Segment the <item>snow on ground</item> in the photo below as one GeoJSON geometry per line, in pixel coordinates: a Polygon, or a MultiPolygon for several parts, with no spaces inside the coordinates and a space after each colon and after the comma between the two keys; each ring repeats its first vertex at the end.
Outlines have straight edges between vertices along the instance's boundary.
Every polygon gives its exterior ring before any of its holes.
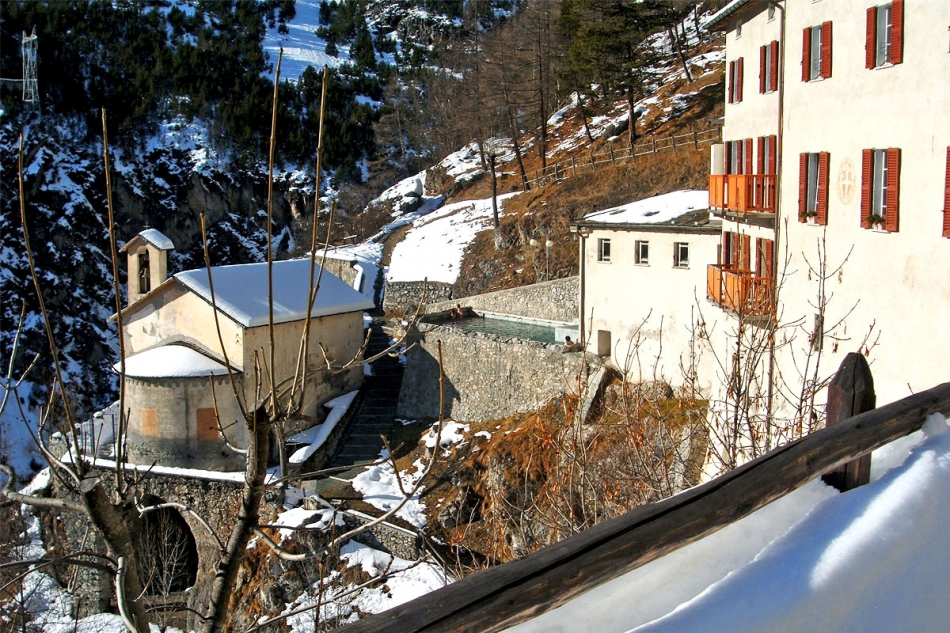
{"type": "MultiPolygon", "coordinates": [[[[464,251],[478,233],[492,226],[491,198],[454,203],[413,221],[413,225],[404,238],[393,250],[387,278],[389,282],[418,281],[426,279],[431,282],[453,283],[457,280],[464,251]]],[[[498,197],[499,209],[503,208],[503,202],[517,193],[511,193],[498,197]]]]}
{"type": "MultiPolygon", "coordinates": [[[[450,580],[439,567],[429,562],[414,563],[368,547],[351,540],[341,548],[341,557],[349,567],[359,567],[371,577],[385,576],[385,583],[377,587],[365,588],[351,594],[355,588],[353,584],[339,589],[331,588],[318,598],[319,592],[315,590],[301,595],[286,607],[285,613],[301,611],[287,618],[286,622],[292,633],[309,633],[314,630],[316,608],[302,611],[308,607],[315,607],[320,599],[320,621],[325,622],[336,622],[340,625],[357,620],[356,610],[365,613],[378,613],[395,607],[446,585],[450,580]]],[[[335,572],[325,580],[331,580],[337,576],[335,572]]]]}
{"type": "Polygon", "coordinates": [[[330,410],[324,422],[287,438],[287,444],[306,444],[290,455],[289,464],[302,464],[308,459],[323,445],[330,434],[348,410],[359,391],[354,390],[332,399],[322,405],[330,410]]]}
{"type": "Polygon", "coordinates": [[[445,421],[442,426],[441,434],[438,433],[437,423],[429,429],[424,437],[425,444],[428,449],[434,449],[438,435],[440,447],[448,457],[449,450],[453,444],[462,444],[465,440],[465,434],[470,430],[470,425],[452,421],[445,421]]]}
{"type": "Polygon", "coordinates": [[[319,26],[319,0],[295,0],[296,16],[287,23],[289,34],[280,34],[276,27],[267,30],[263,44],[265,52],[269,54],[269,60],[275,71],[280,49],[284,48],[284,55],[281,64],[281,77],[296,82],[308,67],[313,66],[320,74],[324,65],[335,67],[341,65],[347,58],[347,46],[340,45],[340,56],[336,57],[325,54],[326,42],[315,35],[315,31],[319,26]]]}
{"type": "MultiPolygon", "coordinates": [[[[363,501],[385,512],[396,506],[404,499],[402,491],[410,492],[423,473],[424,467],[421,461],[414,462],[412,472],[395,473],[391,460],[368,467],[351,481],[353,488],[362,494],[363,501]],[[400,490],[399,480],[403,484],[400,490]]],[[[425,506],[418,491],[396,514],[418,528],[424,527],[426,523],[424,512],[425,506]]],[[[380,456],[384,458],[389,454],[383,449],[380,456]]]]}
{"type": "Polygon", "coordinates": [[[709,195],[707,190],[683,190],[649,198],[617,207],[595,212],[584,217],[585,221],[591,221],[607,223],[659,223],[669,221],[692,210],[709,208],[709,195]]]}
{"type": "MultiPolygon", "coordinates": [[[[383,252],[383,244],[368,242],[366,243],[330,247],[327,251],[327,258],[354,261],[354,265],[359,271],[357,276],[353,283],[353,288],[372,300],[375,296],[375,286],[381,263],[383,252]]],[[[319,263],[323,255],[323,248],[317,251],[317,262],[319,263]]]]}
{"type": "Polygon", "coordinates": [[[716,533],[608,583],[548,613],[507,631],[521,633],[587,630],[648,633],[675,632],[861,631],[865,633],[900,631],[946,631],[950,618],[950,486],[950,430],[940,414],[931,416],[923,430],[873,453],[872,484],[841,494],[817,480],[716,533]]]}

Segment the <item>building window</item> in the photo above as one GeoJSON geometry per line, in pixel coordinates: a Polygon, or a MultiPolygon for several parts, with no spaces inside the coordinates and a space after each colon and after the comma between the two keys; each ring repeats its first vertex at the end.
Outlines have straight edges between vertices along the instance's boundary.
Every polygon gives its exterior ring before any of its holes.
{"type": "Polygon", "coordinates": [[[832,59],[831,55],[832,47],[832,23],[829,21],[817,26],[805,28],[803,32],[802,75],[802,80],[807,82],[819,79],[831,78],[832,59]]]}
{"type": "Polygon", "coordinates": [[[826,151],[817,153],[801,153],[800,158],[799,204],[799,221],[803,222],[827,225],[829,155],[826,151]]]}
{"type": "Polygon", "coordinates": [[[896,0],[892,3],[868,8],[867,13],[866,42],[866,68],[874,68],[902,63],[903,18],[903,0],[896,0]]]}
{"type": "Polygon", "coordinates": [[[146,249],[138,255],[138,264],[139,268],[138,272],[139,294],[147,294],[150,290],[150,272],[149,253],[146,249]]]}
{"type": "Polygon", "coordinates": [[[598,239],[598,261],[605,262],[610,262],[611,251],[610,244],[610,239],[598,239]]]}
{"type": "Polygon", "coordinates": [[[865,228],[881,228],[892,233],[899,230],[899,191],[900,169],[900,148],[889,149],[865,149],[862,154],[862,179],[861,226],[865,228]]]}
{"type": "Polygon", "coordinates": [[[740,58],[729,63],[729,90],[728,99],[729,103],[734,103],[741,102],[743,98],[743,90],[744,58],[740,58]]]}
{"type": "Polygon", "coordinates": [[[649,241],[638,240],[636,241],[635,262],[636,264],[645,265],[649,265],[649,241]]]}
{"type": "Polygon", "coordinates": [[[743,139],[745,140],[727,141],[725,144],[725,158],[727,174],[747,174],[752,173],[752,161],[753,163],[752,149],[753,139],[743,139]]]}
{"type": "Polygon", "coordinates": [[[778,80],[778,42],[774,41],[769,44],[760,47],[760,66],[759,89],[759,93],[769,93],[777,90],[778,80]]]}
{"type": "Polygon", "coordinates": [[[680,242],[674,242],[674,261],[673,266],[676,268],[688,268],[689,264],[689,247],[688,243],[680,242]]]}

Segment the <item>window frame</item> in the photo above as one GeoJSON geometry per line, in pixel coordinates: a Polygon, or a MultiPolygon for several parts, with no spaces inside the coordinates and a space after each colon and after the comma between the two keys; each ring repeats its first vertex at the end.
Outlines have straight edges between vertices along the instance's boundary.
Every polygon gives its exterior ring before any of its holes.
{"type": "Polygon", "coordinates": [[[803,28],[802,59],[802,82],[808,82],[817,81],[832,78],[832,54],[833,30],[831,21],[827,21],[817,25],[803,28]]]}
{"type": "Polygon", "coordinates": [[[673,254],[674,260],[673,267],[679,269],[689,269],[689,243],[685,242],[674,242],[673,249],[673,254]]]}
{"type": "Polygon", "coordinates": [[[863,149],[862,157],[860,224],[862,228],[881,230],[891,233],[899,231],[900,164],[901,160],[901,148],[873,149],[863,149]]]}
{"type": "Polygon", "coordinates": [[[597,262],[611,263],[611,249],[610,238],[598,238],[597,257],[597,262]]]}
{"type": "Polygon", "coordinates": [[[728,103],[739,103],[743,101],[744,65],[744,57],[740,57],[734,60],[729,63],[729,72],[728,103]]]}
{"type": "Polygon", "coordinates": [[[799,186],[799,222],[803,223],[823,226],[827,225],[828,215],[830,154],[826,152],[804,152],[800,155],[799,186]]]}
{"type": "Polygon", "coordinates": [[[635,240],[635,265],[649,266],[649,240],[635,240]]]}
{"type": "Polygon", "coordinates": [[[870,69],[886,68],[903,63],[904,0],[895,0],[891,2],[867,8],[865,54],[866,58],[865,68],[870,69]]]}

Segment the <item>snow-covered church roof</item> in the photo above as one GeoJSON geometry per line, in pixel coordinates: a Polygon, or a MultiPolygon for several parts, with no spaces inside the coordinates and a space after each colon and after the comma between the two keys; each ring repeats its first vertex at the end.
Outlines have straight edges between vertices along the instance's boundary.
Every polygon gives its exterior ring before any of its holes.
{"type": "MultiPolygon", "coordinates": [[[[125,359],[125,376],[132,378],[181,378],[227,375],[227,367],[218,361],[188,346],[177,344],[168,344],[135,354],[125,359]]],[[[121,373],[121,363],[117,363],[112,366],[116,373],[121,373]]]]}
{"type": "MultiPolygon", "coordinates": [[[[212,267],[215,305],[224,313],[245,327],[253,327],[268,324],[269,318],[267,263],[212,267]]],[[[273,307],[275,324],[304,319],[307,312],[310,266],[309,258],[273,262],[273,307]]],[[[326,270],[322,274],[319,290],[311,312],[312,317],[326,316],[370,309],[374,307],[373,301],[349,286],[335,275],[326,270]]],[[[173,277],[211,304],[211,292],[206,268],[179,272],[173,277]]],[[[321,269],[317,263],[314,274],[315,283],[321,269]]]]}

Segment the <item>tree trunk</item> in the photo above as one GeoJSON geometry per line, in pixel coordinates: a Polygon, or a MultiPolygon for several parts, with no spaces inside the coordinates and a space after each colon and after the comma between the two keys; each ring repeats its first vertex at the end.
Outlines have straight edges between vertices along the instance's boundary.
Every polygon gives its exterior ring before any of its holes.
{"type": "Polygon", "coordinates": [[[220,633],[226,630],[231,612],[229,605],[234,596],[239,572],[248,544],[259,521],[260,510],[265,488],[266,470],[270,447],[270,434],[273,422],[269,417],[264,406],[254,412],[255,419],[248,421],[247,425],[251,436],[246,457],[246,480],[242,495],[241,507],[226,548],[216,566],[215,574],[203,620],[197,630],[211,633],[220,633]]]}
{"type": "Polygon", "coordinates": [[[577,95],[579,111],[580,111],[582,118],[585,132],[589,142],[593,144],[594,140],[589,125],[588,117],[583,102],[583,98],[578,91],[577,95]]]}
{"type": "Polygon", "coordinates": [[[628,141],[631,154],[631,158],[633,156],[635,143],[637,138],[636,131],[636,123],[638,116],[635,106],[633,91],[629,89],[627,91],[628,113],[629,120],[628,131],[628,141]]]}
{"type": "Polygon", "coordinates": [[[672,45],[680,61],[685,73],[688,82],[692,83],[693,79],[684,52],[674,27],[668,27],[668,34],[672,45]]]}
{"type": "Polygon", "coordinates": [[[493,220],[494,241],[496,250],[503,250],[503,242],[500,231],[500,224],[497,201],[496,155],[492,152],[489,156],[489,161],[491,177],[491,196],[493,220]]]}
{"type": "Polygon", "coordinates": [[[144,592],[137,562],[137,554],[134,549],[129,531],[131,508],[113,505],[104,487],[104,483],[100,480],[82,495],[89,519],[102,534],[110,554],[117,558],[122,557],[125,561],[125,574],[122,580],[122,595],[124,599],[122,609],[134,625],[138,633],[150,633],[149,620],[145,607],[144,592]]]}

